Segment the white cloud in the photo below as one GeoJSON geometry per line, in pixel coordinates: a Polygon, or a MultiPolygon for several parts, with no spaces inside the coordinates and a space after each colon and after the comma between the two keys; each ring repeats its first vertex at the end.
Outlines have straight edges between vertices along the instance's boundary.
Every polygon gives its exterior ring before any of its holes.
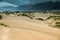
{"type": "Polygon", "coordinates": [[[17,5],[5,2],[0,2],[0,7],[8,6],[19,7],[17,5]]]}
{"type": "Polygon", "coordinates": [[[26,4],[30,4],[30,0],[4,0],[2,1],[6,2],[18,5],[20,6],[26,4]]]}

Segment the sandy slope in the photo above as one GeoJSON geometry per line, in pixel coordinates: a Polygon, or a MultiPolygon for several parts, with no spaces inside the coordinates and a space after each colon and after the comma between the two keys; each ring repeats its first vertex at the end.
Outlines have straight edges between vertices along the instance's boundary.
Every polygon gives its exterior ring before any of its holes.
{"type": "Polygon", "coordinates": [[[0,26],[0,38],[1,40],[60,40],[59,38],[60,38],[60,30],[59,29],[53,28],[48,26],[48,25],[46,25],[44,22],[41,22],[41,23],[35,23],[35,22],[31,22],[31,21],[30,22],[29,21],[21,20],[20,19],[12,18],[12,19],[3,19],[3,20],[0,20],[0,23],[3,23],[9,26],[9,28],[6,28],[6,27],[0,26]],[[6,34],[4,30],[6,30],[6,34]],[[5,38],[5,39],[2,39],[5,38]],[[10,30],[8,31],[8,30],[10,30]],[[5,37],[4,36],[5,35],[5,37]],[[6,29],[7,29],[7,30],[6,29]],[[3,37],[2,36],[3,36],[3,37]]]}

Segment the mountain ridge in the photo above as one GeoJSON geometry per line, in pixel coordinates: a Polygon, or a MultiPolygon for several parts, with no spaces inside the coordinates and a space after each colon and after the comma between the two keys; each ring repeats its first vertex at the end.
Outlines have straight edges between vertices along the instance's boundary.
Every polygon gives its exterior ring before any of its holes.
{"type": "Polygon", "coordinates": [[[0,10],[4,11],[2,10],[8,11],[12,10],[12,11],[16,10],[14,11],[49,11],[56,10],[60,10],[60,2],[54,2],[51,1],[47,2],[34,4],[30,4],[24,5],[17,7],[10,6],[0,7],[0,10]]]}
{"type": "Polygon", "coordinates": [[[19,7],[22,8],[22,7],[26,9],[24,10],[28,9],[26,10],[34,10],[39,11],[43,10],[41,11],[47,10],[45,11],[50,10],[60,10],[60,2],[53,2],[49,1],[51,2],[39,3],[32,5],[24,5],[19,7]]]}

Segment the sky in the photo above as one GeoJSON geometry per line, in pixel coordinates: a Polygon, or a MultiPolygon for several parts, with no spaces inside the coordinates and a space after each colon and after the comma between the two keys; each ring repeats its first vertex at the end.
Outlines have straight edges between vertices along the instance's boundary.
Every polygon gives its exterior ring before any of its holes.
{"type": "Polygon", "coordinates": [[[17,7],[21,5],[27,4],[31,4],[40,3],[51,1],[60,1],[60,0],[0,0],[0,7],[8,6],[12,6],[17,7]]]}

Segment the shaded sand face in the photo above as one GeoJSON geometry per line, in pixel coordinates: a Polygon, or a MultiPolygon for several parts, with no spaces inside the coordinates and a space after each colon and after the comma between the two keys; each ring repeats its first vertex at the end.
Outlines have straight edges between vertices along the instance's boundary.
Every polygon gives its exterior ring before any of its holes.
{"type": "Polygon", "coordinates": [[[48,25],[43,22],[39,23],[31,22],[23,20],[18,19],[14,18],[16,19],[12,18],[14,19],[6,19],[0,20],[0,23],[3,23],[9,26],[7,27],[3,27],[3,25],[0,25],[0,40],[60,40],[60,30],[58,29],[49,27],[48,25]]]}

